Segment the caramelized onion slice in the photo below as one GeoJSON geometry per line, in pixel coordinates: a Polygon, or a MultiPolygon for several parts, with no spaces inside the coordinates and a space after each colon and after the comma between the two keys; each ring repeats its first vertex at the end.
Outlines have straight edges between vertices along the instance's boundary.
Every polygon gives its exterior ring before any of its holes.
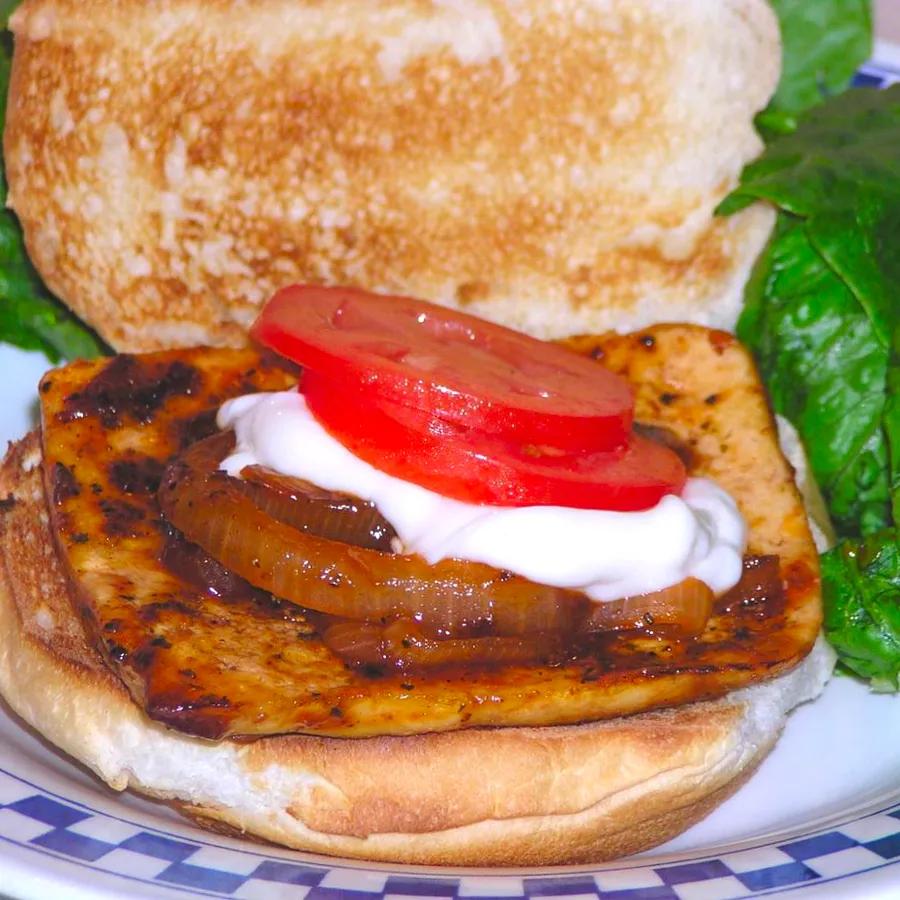
{"type": "Polygon", "coordinates": [[[417,623],[408,619],[398,619],[388,625],[324,617],[316,625],[325,644],[349,665],[357,668],[372,667],[411,671],[470,664],[485,665],[513,665],[546,661],[563,652],[564,635],[560,633],[538,633],[515,636],[486,636],[474,638],[452,638],[440,640],[428,636],[417,623]]]}
{"type": "Polygon", "coordinates": [[[374,504],[343,493],[327,491],[308,482],[283,475],[261,466],[250,466],[243,469],[235,483],[253,502],[255,506],[280,522],[324,538],[390,553],[396,532],[378,511],[374,504]]]}
{"type": "Polygon", "coordinates": [[[380,621],[400,617],[415,618],[431,636],[443,638],[484,634],[513,635],[537,632],[572,632],[583,628],[593,603],[579,593],[536,584],[482,564],[452,559],[430,565],[418,555],[389,554],[305,533],[261,511],[236,480],[217,469],[220,461],[233,444],[232,436],[226,433],[196,443],[168,466],[158,496],[165,516],[188,538],[249,583],[305,607],[339,617],[380,621]]]}
{"type": "Polygon", "coordinates": [[[665,629],[680,636],[692,636],[702,632],[711,614],[715,598],[713,591],[703,582],[695,578],[688,578],[677,584],[654,592],[596,604],[590,615],[589,630],[602,630],[630,628],[652,630],[665,629]]]}
{"type": "MultiPolygon", "coordinates": [[[[373,666],[409,670],[468,664],[514,664],[546,662],[564,652],[563,642],[569,636],[559,632],[437,640],[425,633],[419,624],[408,619],[399,619],[387,624],[338,619],[321,615],[314,622],[325,644],[348,664],[355,667],[373,666]]],[[[652,593],[611,602],[595,604],[583,631],[638,630],[660,632],[682,639],[702,633],[712,610],[714,595],[709,586],[691,577],[673,587],[652,593]]]]}
{"type": "MultiPolygon", "coordinates": [[[[249,480],[235,479],[218,470],[219,462],[234,444],[229,433],[216,435],[192,446],[167,468],[159,493],[160,504],[171,523],[223,565],[258,588],[329,616],[384,624],[398,619],[417,622],[424,640],[476,639],[630,629],[664,629],[686,637],[702,632],[715,600],[711,590],[695,578],[654,593],[597,604],[581,593],[538,584],[483,564],[449,558],[431,566],[417,555],[390,554],[373,547],[350,544],[351,538],[372,540],[371,530],[381,516],[357,499],[336,494],[254,467],[248,470],[249,480]],[[349,520],[361,514],[359,528],[349,520]]],[[[503,643],[494,648],[479,644],[483,652],[526,654],[503,643]]],[[[446,645],[441,654],[469,652],[446,645]]],[[[399,650],[390,652],[398,659],[406,658],[399,650]]]]}

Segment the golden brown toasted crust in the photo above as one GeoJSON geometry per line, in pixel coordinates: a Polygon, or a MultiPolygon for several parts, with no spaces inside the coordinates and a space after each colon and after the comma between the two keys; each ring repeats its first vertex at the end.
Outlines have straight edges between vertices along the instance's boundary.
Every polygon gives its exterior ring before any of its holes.
{"type": "Polygon", "coordinates": [[[48,653],[62,665],[77,670],[104,687],[122,690],[120,683],[109,671],[101,655],[85,644],[83,628],[73,612],[64,570],[54,544],[48,540],[49,511],[41,478],[41,449],[38,434],[32,433],[24,440],[10,447],[0,484],[0,508],[2,512],[3,551],[2,560],[7,582],[15,583],[20,599],[21,628],[25,640],[43,645],[48,653]]]}
{"type": "Polygon", "coordinates": [[[453,668],[398,672],[351,669],[313,633],[299,608],[263,597],[218,598],[159,565],[166,539],[154,490],[123,483],[117,469],[150,465],[159,473],[165,460],[183,446],[184,424],[203,417],[231,393],[285,386],[286,373],[261,367],[251,351],[206,350],[178,351],[71,365],[53,372],[43,381],[44,458],[61,552],[80,589],[92,638],[151,718],[203,738],[300,732],[359,737],[502,725],[554,725],[612,717],[714,697],[791,669],[809,652],[820,624],[818,560],[791,470],[782,456],[763,390],[748,353],[730,336],[695,326],[658,326],[630,336],[611,336],[574,342],[628,377],[637,386],[637,420],[672,429],[693,455],[692,474],[713,476],[734,498],[749,523],[749,554],[778,556],[784,592],[770,591],[753,603],[720,603],[698,640],[675,641],[663,634],[615,632],[582,637],[563,652],[531,664],[462,664],[453,668]],[[127,386],[130,396],[114,402],[115,384],[127,386]]]}
{"type": "Polygon", "coordinates": [[[27,0],[12,18],[16,46],[5,140],[10,203],[22,221],[30,255],[49,286],[120,351],[241,342],[260,304],[278,287],[294,282],[349,284],[432,299],[547,337],[685,319],[726,327],[736,317],[743,281],[771,226],[773,213],[759,206],[725,221],[711,213],[761,146],[751,124],[777,83],[780,51],[776,20],[765,0],[616,1],[464,0],[455,3],[288,0],[248,0],[238,6],[221,0],[27,0]]]}
{"type": "Polygon", "coordinates": [[[488,865],[541,865],[605,860],[657,845],[699,819],[745,780],[775,741],[787,710],[821,690],[832,658],[820,647],[799,669],[776,681],[756,686],[724,700],[601,723],[553,728],[489,729],[352,741],[312,736],[269,737],[251,743],[209,742],[172,732],[145,718],[84,636],[47,524],[37,434],[14,446],[0,470],[0,496],[5,498],[0,516],[0,690],[15,711],[50,740],[119,789],[130,786],[151,796],[172,800],[202,824],[307,850],[358,858],[429,864],[488,865]]]}
{"type": "MultiPolygon", "coordinates": [[[[636,792],[633,799],[577,817],[552,814],[522,820],[492,821],[484,826],[435,831],[427,834],[398,832],[358,840],[337,835],[323,835],[308,844],[294,844],[289,831],[265,826],[249,836],[330,855],[416,865],[518,867],[593,863],[616,859],[656,847],[696,824],[741,787],[751,777],[776,740],[777,734],[741,773],[706,794],[707,786],[655,793],[636,792]]],[[[179,803],[175,806],[201,826],[236,837],[248,837],[242,815],[232,810],[205,808],[179,803]]],[[[605,751],[602,742],[597,742],[591,754],[600,758],[605,751]]],[[[417,802],[411,793],[403,803],[417,802]]]]}

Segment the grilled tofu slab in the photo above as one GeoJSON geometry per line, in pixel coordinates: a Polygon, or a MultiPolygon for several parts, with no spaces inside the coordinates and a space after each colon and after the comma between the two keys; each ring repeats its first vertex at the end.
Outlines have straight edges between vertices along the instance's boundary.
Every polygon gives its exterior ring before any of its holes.
{"type": "Polygon", "coordinates": [[[779,557],[781,589],[761,591],[748,572],[743,596],[720,602],[702,635],[689,641],[637,632],[602,635],[573,644],[570,653],[538,665],[470,665],[418,673],[351,670],[320,641],[303,608],[252,590],[213,591],[183,576],[171,563],[173,548],[184,548],[160,512],[155,493],[165,464],[182,449],[215,430],[215,410],[227,398],[254,391],[286,389],[296,382],[298,372],[252,350],[183,350],[76,363],[51,372],[41,384],[44,483],[59,555],[89,638],[149,717],[185,733],[213,739],[298,732],[349,737],[427,732],[477,726],[565,724],[612,717],[709,698],[789,670],[810,650],[821,623],[817,557],[791,468],[781,454],[765,394],[748,354],[731,336],[698,326],[659,326],[633,335],[573,339],[570,344],[628,378],[637,388],[637,420],[672,431],[689,451],[692,474],[714,477],[735,498],[749,524],[749,555],[779,557]]]}

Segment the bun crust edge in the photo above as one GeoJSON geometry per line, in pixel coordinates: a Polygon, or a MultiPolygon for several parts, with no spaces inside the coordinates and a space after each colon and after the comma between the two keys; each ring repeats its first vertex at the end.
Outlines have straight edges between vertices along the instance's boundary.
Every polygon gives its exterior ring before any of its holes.
{"type": "Polygon", "coordinates": [[[539,865],[601,861],[658,845],[700,819],[742,784],[774,745],[790,708],[819,694],[830,673],[834,657],[822,641],[799,667],[781,678],[745,689],[720,700],[611,721],[564,727],[491,729],[355,740],[293,735],[263,739],[252,743],[208,742],[169,731],[145,717],[84,637],[49,530],[41,475],[39,438],[34,433],[12,448],[0,472],[0,497],[6,498],[0,524],[0,691],[18,715],[66,753],[88,766],[116,790],[130,787],[149,796],[172,801],[205,826],[315,852],[371,860],[444,865],[539,865]]]}

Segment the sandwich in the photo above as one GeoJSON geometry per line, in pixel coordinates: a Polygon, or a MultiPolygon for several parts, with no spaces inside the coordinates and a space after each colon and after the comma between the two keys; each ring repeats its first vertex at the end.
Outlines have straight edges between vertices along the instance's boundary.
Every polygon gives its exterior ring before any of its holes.
{"type": "MultiPolygon", "coordinates": [[[[777,82],[779,45],[773,14],[761,0],[677,4],[441,5],[348,3],[340,8],[259,0],[234,9],[172,0],[157,4],[28,0],[13,17],[16,51],[5,143],[11,198],[38,272],[121,356],[54,369],[40,385],[42,428],[11,448],[0,472],[0,691],[20,717],[111,785],[171,801],[204,825],[312,851],[364,859],[430,864],[539,865],[609,859],[651,847],[690,826],[742,784],[774,744],[789,710],[820,692],[834,660],[822,641],[817,554],[804,504],[751,358],[732,336],[709,325],[732,326],[749,268],[772,228],[773,213],[757,203],[726,220],[711,214],[760,145],[751,123],[777,82]],[[248,457],[244,414],[265,404],[264,394],[309,406],[352,453],[436,494],[515,483],[473,477],[447,453],[571,481],[580,453],[592,456],[590,483],[625,517],[686,505],[685,485],[708,479],[734,527],[711,545],[732,573],[721,584],[704,566],[668,581],[645,583],[678,535],[663,527],[619,571],[619,592],[583,582],[554,584],[479,555],[484,545],[447,557],[414,543],[372,500],[248,457]],[[386,302],[473,335],[492,333],[487,323],[416,303],[413,294],[542,336],[634,330],[566,340],[566,364],[536,341],[518,359],[538,394],[552,369],[524,364],[548,354],[591,386],[607,372],[601,430],[515,415],[515,428],[538,428],[525,439],[481,403],[438,404],[460,388],[418,375],[392,394],[346,357],[339,368],[293,353],[273,309],[315,310],[323,295],[381,310],[386,302]],[[291,568],[246,548],[247,524],[307,548],[291,568]],[[409,573],[416,566],[420,607],[371,611],[377,594],[409,573]],[[637,446],[663,462],[652,478],[609,482],[637,446]],[[265,299],[292,281],[358,285],[378,293],[296,287],[278,292],[252,332],[270,348],[246,344],[265,299]],[[382,571],[377,591],[346,590],[347,572],[382,571]],[[383,436],[414,431],[418,453],[398,454],[383,436]],[[336,572],[319,550],[358,566],[336,572]],[[700,324],[650,325],[659,318],[700,324]]],[[[588,511],[574,495],[527,504],[500,489],[481,506],[588,511]]],[[[711,514],[701,509],[689,518],[702,535],[681,553],[692,560],[711,514]]],[[[558,535],[516,532],[532,548],[558,535]]]]}
{"type": "MultiPolygon", "coordinates": [[[[327,493],[332,484],[314,485],[247,457],[228,475],[228,460],[268,442],[248,439],[247,402],[301,404],[295,367],[257,349],[175,350],[71,364],[48,374],[41,385],[42,430],[12,448],[2,470],[2,693],[24,719],[110,784],[174,801],[198,820],[302,849],[360,858],[420,863],[522,865],[601,860],[654,846],[698,819],[746,779],[775,742],[789,708],[818,693],[830,673],[832,655],[816,641],[821,619],[817,557],[804,508],[752,361],[733,337],[698,326],[670,324],[627,335],[572,340],[572,357],[629,383],[642,442],[671,459],[693,484],[718,485],[690,519],[698,532],[683,531],[687,505],[672,495],[646,511],[646,496],[610,503],[645,511],[615,513],[613,530],[634,531],[644,515],[658,523],[643,532],[642,564],[606,558],[618,575],[590,577],[613,586],[642,577],[673,550],[680,565],[719,588],[718,596],[695,577],[679,578],[680,589],[585,606],[584,592],[538,585],[519,573],[453,558],[428,565],[373,522],[364,498],[327,493]],[[298,550],[293,568],[276,539],[287,531],[298,550]],[[318,510],[297,512],[297,500],[320,497],[318,510]],[[349,503],[355,524],[336,524],[349,503]],[[399,583],[387,607],[372,605],[399,583]],[[364,576],[375,586],[358,594],[364,576]]],[[[309,294],[357,305],[361,292],[312,288],[287,291],[287,308],[310,309],[309,294]]],[[[512,512],[547,513],[560,533],[569,514],[597,511],[522,504],[512,512]]],[[[398,307],[447,321],[436,307],[387,297],[398,307]]],[[[287,448],[288,456],[323,455],[306,441],[287,448]]],[[[545,527],[529,545],[559,544],[545,527]]],[[[441,440],[453,446],[456,438],[440,414],[441,440]]],[[[386,298],[364,294],[363,313],[386,298]]],[[[536,461],[558,473],[560,456],[536,461]]],[[[623,450],[604,451],[615,468],[623,450]]]]}

